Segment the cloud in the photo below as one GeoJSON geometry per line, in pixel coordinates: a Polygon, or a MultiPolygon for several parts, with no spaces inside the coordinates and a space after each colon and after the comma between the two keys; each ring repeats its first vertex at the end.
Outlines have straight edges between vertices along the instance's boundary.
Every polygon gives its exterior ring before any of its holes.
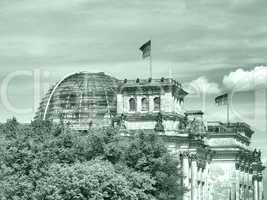
{"type": "Polygon", "coordinates": [[[267,82],[267,66],[258,66],[251,70],[245,70],[240,68],[233,72],[230,72],[228,75],[224,76],[223,81],[224,86],[228,89],[236,91],[248,91],[253,90],[257,88],[262,87],[266,88],[267,82]]]}
{"type": "MultiPolygon", "coordinates": [[[[239,65],[246,66],[254,66],[260,63],[267,63],[266,55],[267,51],[265,47],[267,45],[265,19],[267,15],[264,9],[266,4],[264,0],[255,1],[251,0],[228,0],[224,1],[204,0],[197,1],[191,0],[171,0],[167,1],[143,0],[122,1],[114,0],[71,0],[67,2],[60,0],[49,1],[43,0],[25,0],[21,1],[13,0],[0,0],[0,7],[0,60],[0,82],[4,75],[17,70],[34,70],[38,68],[51,73],[57,77],[51,77],[52,82],[70,71],[103,71],[119,78],[148,77],[148,63],[141,60],[139,46],[150,37],[153,42],[152,48],[153,60],[153,77],[167,76],[169,67],[173,68],[173,76],[182,82],[192,80],[192,77],[200,77],[204,72],[210,81],[217,82],[225,72],[239,65]]],[[[17,83],[17,87],[22,91],[25,85],[17,83]]],[[[212,85],[206,92],[214,92],[212,85]]],[[[16,98],[19,104],[20,98],[19,93],[16,98]]],[[[197,90],[202,92],[203,88],[197,90]]],[[[215,93],[217,87],[215,83],[215,93]]]]}
{"type": "Polygon", "coordinates": [[[206,77],[202,76],[190,82],[188,86],[187,87],[187,91],[192,94],[216,94],[220,93],[220,89],[217,83],[211,82],[209,82],[209,81],[206,77]]]}

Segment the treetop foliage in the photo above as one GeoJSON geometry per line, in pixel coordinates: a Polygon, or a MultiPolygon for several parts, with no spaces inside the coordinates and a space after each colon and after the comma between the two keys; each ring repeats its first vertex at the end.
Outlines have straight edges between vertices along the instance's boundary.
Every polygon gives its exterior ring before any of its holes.
{"type": "Polygon", "coordinates": [[[177,167],[177,160],[171,156],[163,143],[156,134],[146,134],[142,132],[129,137],[123,137],[119,135],[118,131],[112,128],[93,129],[86,132],[82,132],[71,130],[61,124],[56,125],[48,121],[34,121],[29,124],[19,124],[15,118],[13,118],[0,126],[0,199],[5,200],[83,200],[89,199],[96,200],[154,200],[175,200],[180,198],[184,190],[181,186],[181,175],[177,167]]]}

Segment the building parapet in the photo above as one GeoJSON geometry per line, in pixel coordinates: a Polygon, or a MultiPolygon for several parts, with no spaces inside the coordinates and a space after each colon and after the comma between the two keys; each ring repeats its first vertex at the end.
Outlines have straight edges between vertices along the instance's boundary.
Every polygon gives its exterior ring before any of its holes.
{"type": "Polygon", "coordinates": [[[138,93],[146,95],[150,93],[153,93],[153,91],[159,94],[159,93],[164,91],[167,92],[171,92],[174,97],[181,102],[188,93],[182,89],[182,84],[173,79],[169,78],[154,79],[148,78],[150,79],[141,79],[137,78],[136,80],[129,80],[125,79],[124,81],[120,81],[120,85],[118,88],[118,93],[122,93],[127,91],[128,94],[136,94],[138,93]]]}
{"type": "Polygon", "coordinates": [[[249,125],[243,122],[227,123],[225,123],[214,121],[210,122],[208,122],[207,126],[208,132],[213,133],[211,134],[216,134],[233,133],[240,134],[245,136],[250,139],[252,135],[254,132],[250,127],[249,125]]]}
{"type": "Polygon", "coordinates": [[[150,79],[152,78],[146,79],[141,79],[137,78],[136,80],[131,80],[125,79],[120,81],[121,83],[121,87],[125,87],[125,86],[129,87],[131,86],[136,87],[138,85],[142,86],[143,85],[158,85],[156,86],[163,85],[176,85],[178,87],[182,88],[182,84],[179,82],[171,78],[165,78],[163,77],[159,79],[150,79]]]}

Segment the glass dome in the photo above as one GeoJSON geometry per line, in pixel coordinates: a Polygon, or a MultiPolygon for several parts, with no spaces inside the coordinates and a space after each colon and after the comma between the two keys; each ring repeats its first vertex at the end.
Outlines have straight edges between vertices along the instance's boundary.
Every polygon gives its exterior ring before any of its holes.
{"type": "Polygon", "coordinates": [[[37,113],[36,118],[41,118],[45,120],[51,120],[55,122],[62,120],[71,127],[77,129],[87,129],[96,126],[102,126],[106,123],[110,123],[110,117],[116,113],[116,93],[119,83],[117,79],[103,73],[104,72],[96,73],[80,72],[67,76],[50,89],[40,105],[39,110],[37,113]]]}

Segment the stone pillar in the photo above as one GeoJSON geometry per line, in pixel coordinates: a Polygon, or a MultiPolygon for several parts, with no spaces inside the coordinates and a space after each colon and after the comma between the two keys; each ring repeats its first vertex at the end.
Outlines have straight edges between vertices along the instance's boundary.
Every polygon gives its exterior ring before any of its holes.
{"type": "Polygon", "coordinates": [[[259,177],[258,182],[258,200],[263,200],[263,184],[262,177],[259,177]]]}
{"type": "Polygon", "coordinates": [[[251,185],[250,184],[249,191],[249,200],[253,200],[253,190],[251,185]]]}
{"type": "Polygon", "coordinates": [[[203,182],[201,181],[199,186],[200,186],[199,199],[199,200],[203,200],[203,182]]]}
{"type": "Polygon", "coordinates": [[[246,166],[244,173],[244,200],[248,200],[249,198],[249,181],[248,170],[248,166],[246,166]]]}
{"type": "Polygon", "coordinates": [[[251,173],[250,167],[250,163],[247,164],[247,168],[246,175],[247,179],[246,183],[247,187],[247,198],[245,199],[250,200],[250,196],[251,196],[250,192],[251,186],[251,176],[250,171],[251,173]]]}
{"type": "Polygon", "coordinates": [[[143,97],[141,96],[137,96],[136,101],[136,105],[137,109],[136,107],[137,112],[141,112],[142,111],[142,107],[141,100],[143,97]]]}
{"type": "Polygon", "coordinates": [[[124,112],[124,107],[123,98],[122,94],[117,94],[117,113],[120,114],[124,112]]]}
{"type": "Polygon", "coordinates": [[[207,175],[206,182],[206,195],[207,199],[206,197],[205,200],[211,200],[212,198],[212,189],[213,189],[211,185],[210,174],[210,163],[207,163],[206,170],[207,175]]]}
{"type": "Polygon", "coordinates": [[[257,178],[255,175],[253,178],[253,193],[254,199],[252,200],[259,200],[258,197],[258,183],[257,178]]]}
{"type": "Polygon", "coordinates": [[[208,165],[206,163],[206,165],[203,172],[203,179],[204,183],[203,188],[203,200],[208,200],[209,197],[208,192],[208,186],[207,188],[208,184],[208,172],[207,174],[208,170],[207,169],[208,165]]]}
{"type": "Polygon", "coordinates": [[[204,197],[204,182],[202,180],[201,185],[201,200],[205,200],[204,197]]]}
{"type": "Polygon", "coordinates": [[[205,172],[205,166],[203,166],[202,171],[202,175],[201,190],[201,194],[202,200],[205,200],[204,196],[205,196],[204,192],[205,194],[204,187],[205,189],[205,184],[206,180],[205,182],[206,177],[205,172]]]}
{"type": "Polygon", "coordinates": [[[248,200],[248,186],[246,185],[244,185],[244,200],[248,200]]]}
{"type": "Polygon", "coordinates": [[[252,173],[252,169],[250,167],[249,172],[249,200],[253,200],[253,181],[252,177],[253,177],[252,173]]]}
{"type": "Polygon", "coordinates": [[[244,169],[241,163],[240,169],[240,173],[238,174],[240,174],[239,179],[239,199],[243,199],[242,200],[244,199],[244,170],[243,172],[244,169]]]}
{"type": "Polygon", "coordinates": [[[200,200],[200,184],[198,180],[197,183],[197,192],[196,199],[199,200],[200,200]]]}
{"type": "Polygon", "coordinates": [[[162,94],[160,98],[161,98],[161,111],[170,112],[172,112],[173,105],[172,100],[172,96],[171,92],[164,92],[166,93],[162,94]]]}
{"type": "Polygon", "coordinates": [[[239,190],[240,188],[239,193],[239,198],[243,200],[244,200],[244,185],[242,184],[240,184],[240,186],[239,190]]]}
{"type": "Polygon", "coordinates": [[[240,198],[240,172],[239,167],[236,167],[236,173],[235,182],[236,180],[235,187],[236,187],[235,189],[236,195],[235,193],[236,199],[237,200],[241,199],[240,198]]]}
{"type": "Polygon", "coordinates": [[[197,156],[193,155],[191,165],[191,200],[197,200],[197,164],[196,157],[197,156]]]}
{"type": "MultiPolygon", "coordinates": [[[[197,199],[200,200],[200,196],[201,186],[201,181],[200,183],[201,179],[201,168],[198,166],[197,167],[197,199]]],[[[198,163],[196,164],[198,165],[198,163]]]]}
{"type": "Polygon", "coordinates": [[[124,112],[128,113],[130,108],[129,103],[129,99],[131,98],[123,96],[122,100],[123,102],[123,112],[124,112]]]}
{"type": "Polygon", "coordinates": [[[230,191],[231,193],[230,194],[231,200],[235,200],[236,194],[236,190],[235,192],[236,187],[235,189],[235,183],[233,182],[231,182],[230,187],[230,191]]]}
{"type": "Polygon", "coordinates": [[[207,200],[208,199],[206,194],[206,190],[205,187],[206,183],[204,181],[203,186],[203,197],[202,195],[203,200],[207,200]]]}
{"type": "MultiPolygon", "coordinates": [[[[187,189],[189,189],[189,163],[188,154],[187,156],[184,152],[183,157],[183,171],[184,181],[183,179],[184,187],[187,189]]],[[[183,196],[183,200],[190,200],[189,197],[189,191],[187,192],[185,192],[183,196]]]]}
{"type": "Polygon", "coordinates": [[[154,100],[155,96],[149,96],[149,112],[153,112],[154,110],[154,100]]]}

